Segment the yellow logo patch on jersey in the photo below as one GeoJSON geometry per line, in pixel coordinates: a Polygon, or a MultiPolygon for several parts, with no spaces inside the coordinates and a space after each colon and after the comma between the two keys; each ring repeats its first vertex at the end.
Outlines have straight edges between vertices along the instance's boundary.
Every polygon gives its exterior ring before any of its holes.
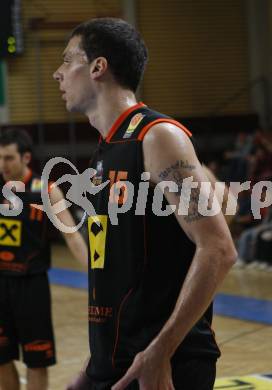
{"type": "Polygon", "coordinates": [[[90,216],[88,219],[88,228],[89,242],[91,257],[91,269],[104,269],[105,259],[106,237],[107,235],[108,215],[97,215],[95,216],[90,216]]]}
{"type": "Polygon", "coordinates": [[[18,220],[0,218],[0,246],[17,246],[17,247],[21,246],[22,224],[22,222],[18,220]]]}
{"type": "Polygon", "coordinates": [[[124,138],[129,138],[136,129],[144,117],[144,116],[146,116],[141,113],[136,113],[138,114],[134,115],[130,122],[130,123],[123,137],[124,138]]]}

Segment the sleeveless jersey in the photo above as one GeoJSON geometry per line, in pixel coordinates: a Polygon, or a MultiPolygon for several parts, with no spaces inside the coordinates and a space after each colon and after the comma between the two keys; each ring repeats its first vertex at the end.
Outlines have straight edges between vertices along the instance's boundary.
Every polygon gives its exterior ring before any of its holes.
{"type": "MultiPolygon", "coordinates": [[[[90,198],[97,214],[88,218],[89,248],[90,252],[89,271],[89,324],[91,359],[86,372],[96,384],[119,377],[127,370],[136,354],[145,349],[160,331],[170,316],[174,308],[183,283],[195,253],[195,245],[188,239],[173,214],[167,217],[155,215],[152,209],[154,190],[150,184],[144,213],[136,206],[142,181],[141,176],[144,170],[142,142],[146,133],[155,123],[164,122],[173,123],[191,136],[190,132],[181,124],[166,116],[151,110],[140,102],[128,110],[116,121],[106,139],[101,139],[91,165],[97,172],[93,180],[95,186],[109,180],[109,184],[101,191],[90,198]],[[130,202],[131,186],[125,182],[133,183],[134,191],[132,206],[127,212],[118,215],[118,225],[110,217],[110,207],[123,207],[130,202]],[[120,198],[116,196],[113,190],[117,186],[121,187],[120,198]]],[[[203,316],[188,334],[175,353],[175,359],[191,357],[209,357],[215,360],[220,354],[211,329],[212,304],[203,316]]],[[[164,208],[168,204],[164,197],[164,208]]]]}
{"type": "MultiPolygon", "coordinates": [[[[51,260],[50,245],[47,238],[47,232],[48,230],[46,213],[30,205],[24,203],[22,213],[17,216],[8,217],[0,215],[0,275],[20,276],[41,273],[47,270],[50,266],[51,260]]],[[[40,193],[42,183],[40,177],[30,171],[29,175],[25,180],[25,191],[30,195],[34,195],[40,193]]],[[[5,200],[1,194],[1,203],[5,203],[5,200]]],[[[19,192],[18,197],[21,196],[19,192]]]]}

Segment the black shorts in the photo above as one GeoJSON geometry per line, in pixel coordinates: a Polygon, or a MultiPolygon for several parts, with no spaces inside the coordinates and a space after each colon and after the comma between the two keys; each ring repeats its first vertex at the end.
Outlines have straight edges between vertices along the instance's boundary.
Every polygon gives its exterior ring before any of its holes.
{"type": "MultiPolygon", "coordinates": [[[[216,376],[216,361],[213,359],[196,358],[194,359],[188,359],[176,362],[172,366],[172,377],[175,390],[213,390],[216,376]]],[[[83,374],[76,384],[68,390],[110,390],[111,388],[118,380],[112,381],[107,381],[94,384],[86,374],[83,374]]],[[[125,389],[129,390],[139,390],[138,383],[135,381],[125,389]]]]}
{"type": "Polygon", "coordinates": [[[52,323],[51,312],[51,298],[47,273],[41,274],[15,277],[0,275],[0,364],[5,364],[12,360],[19,358],[19,344],[20,346],[24,363],[31,368],[46,367],[56,363],[55,352],[55,346],[52,323]]]}

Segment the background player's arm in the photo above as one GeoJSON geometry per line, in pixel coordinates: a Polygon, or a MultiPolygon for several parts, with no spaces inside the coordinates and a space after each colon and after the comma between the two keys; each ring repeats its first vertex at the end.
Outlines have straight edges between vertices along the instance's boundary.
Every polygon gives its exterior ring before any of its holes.
{"type": "MultiPolygon", "coordinates": [[[[181,227],[187,235],[196,245],[196,251],[192,263],[182,287],[173,312],[161,331],[145,350],[137,355],[132,365],[125,376],[114,386],[112,390],[123,390],[134,379],[138,379],[141,388],[156,389],[173,389],[170,360],[177,348],[190,330],[204,313],[212,300],[217,289],[235,260],[236,252],[227,225],[221,212],[217,215],[212,217],[203,217],[198,211],[199,188],[194,188],[189,199],[188,215],[180,216],[176,210],[176,217],[181,227]]],[[[198,183],[209,182],[197,158],[190,140],[180,129],[171,124],[158,124],[151,128],[145,137],[143,143],[145,170],[151,174],[151,181],[156,184],[162,181],[173,181],[181,188],[184,179],[193,176],[193,181],[198,183]]],[[[165,195],[169,203],[179,208],[180,193],[172,193],[168,191],[165,195]]],[[[183,266],[181,257],[179,266],[183,266]]],[[[204,195],[208,197],[208,192],[204,195]]]]}
{"type": "MultiPolygon", "coordinates": [[[[65,240],[67,245],[75,258],[84,266],[85,270],[87,270],[88,260],[88,251],[87,246],[82,236],[79,231],[72,233],[67,233],[61,232],[65,240]]],[[[76,225],[74,220],[69,210],[66,209],[57,214],[57,218],[65,225],[69,227],[72,227],[76,225]]],[[[52,205],[64,199],[62,191],[57,187],[53,187],[50,192],[50,198],[52,205]]]]}

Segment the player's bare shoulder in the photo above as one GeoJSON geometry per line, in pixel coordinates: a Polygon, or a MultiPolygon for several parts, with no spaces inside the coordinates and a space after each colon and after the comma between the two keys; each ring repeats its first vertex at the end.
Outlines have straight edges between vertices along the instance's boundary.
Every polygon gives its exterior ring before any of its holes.
{"type": "Polygon", "coordinates": [[[151,173],[151,181],[157,182],[161,180],[159,175],[168,167],[178,162],[182,161],[184,166],[188,165],[193,166],[198,165],[199,163],[195,154],[194,148],[188,134],[176,125],[169,123],[160,123],[153,126],[147,133],[143,141],[143,149],[145,170],[151,173]]]}

